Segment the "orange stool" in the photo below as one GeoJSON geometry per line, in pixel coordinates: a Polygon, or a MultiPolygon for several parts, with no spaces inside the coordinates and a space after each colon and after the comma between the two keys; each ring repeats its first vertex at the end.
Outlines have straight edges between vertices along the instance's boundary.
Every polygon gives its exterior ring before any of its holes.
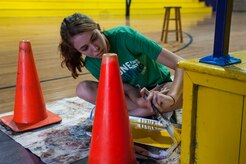
{"type": "Polygon", "coordinates": [[[164,37],[164,43],[167,43],[168,32],[174,31],[175,33],[176,31],[176,41],[180,41],[181,43],[183,42],[183,38],[182,31],[181,23],[180,8],[182,7],[178,6],[171,6],[167,7],[163,7],[165,8],[165,12],[164,17],[162,30],[161,39],[162,42],[164,37]],[[169,21],[171,21],[171,20],[175,21],[175,30],[169,30],[169,21]],[[175,16],[172,18],[170,18],[171,9],[174,9],[175,12],[175,16]]]}

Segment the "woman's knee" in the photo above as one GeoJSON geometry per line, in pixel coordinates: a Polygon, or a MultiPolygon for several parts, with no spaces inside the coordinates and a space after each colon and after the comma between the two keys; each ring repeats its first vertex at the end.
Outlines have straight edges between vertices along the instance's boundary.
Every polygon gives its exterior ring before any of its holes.
{"type": "Polygon", "coordinates": [[[83,99],[92,103],[94,103],[97,92],[97,89],[98,83],[93,81],[84,81],[80,82],[77,86],[76,91],[77,96],[83,99]]]}

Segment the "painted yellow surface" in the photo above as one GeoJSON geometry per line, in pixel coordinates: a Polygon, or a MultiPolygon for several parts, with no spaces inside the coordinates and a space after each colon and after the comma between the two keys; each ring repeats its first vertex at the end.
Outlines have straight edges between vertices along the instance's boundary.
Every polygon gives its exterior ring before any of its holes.
{"type": "Polygon", "coordinates": [[[245,156],[246,150],[246,96],[244,96],[244,109],[243,113],[242,126],[242,131],[241,140],[240,155],[240,160],[239,164],[246,164],[246,154],[245,156]]]}
{"type": "Polygon", "coordinates": [[[195,108],[196,104],[196,100],[195,100],[197,92],[197,86],[192,83],[192,80],[191,82],[189,76],[185,71],[184,78],[184,90],[185,92],[183,94],[184,99],[183,103],[182,122],[181,144],[182,150],[182,154],[183,158],[181,158],[182,162],[187,164],[190,163],[195,163],[193,162],[193,158],[192,156],[194,152],[195,142],[194,140],[195,136],[194,137],[195,133],[195,117],[194,119],[195,115],[196,117],[195,110],[192,109],[195,108]],[[185,108],[185,112],[184,110],[185,108]]]}
{"type": "MultiPolygon", "coordinates": [[[[110,15],[125,15],[126,5],[126,0],[108,0],[104,1],[100,0],[72,0],[74,1],[66,0],[13,0],[10,1],[6,0],[0,0],[0,17],[33,17],[56,16],[66,16],[71,14],[75,12],[79,12],[84,13],[88,15],[97,15],[101,16],[110,15]]],[[[159,14],[163,14],[164,12],[163,6],[182,6],[181,13],[201,13],[205,12],[212,13],[212,8],[206,6],[204,2],[201,2],[197,0],[155,0],[154,2],[151,0],[135,0],[131,2],[131,15],[136,15],[159,14]]]]}
{"type": "Polygon", "coordinates": [[[199,86],[198,90],[198,94],[196,120],[196,129],[195,136],[196,140],[195,161],[200,164],[213,164],[213,163],[217,164],[221,163],[226,164],[238,163],[238,161],[240,142],[241,120],[242,114],[243,97],[239,95],[207,87],[199,86]]]}
{"type": "Polygon", "coordinates": [[[226,78],[244,81],[246,81],[246,50],[242,51],[235,52],[231,54],[233,57],[240,58],[242,61],[243,62],[239,64],[229,65],[224,67],[213,65],[211,65],[203,63],[199,63],[199,59],[194,59],[188,60],[179,64],[180,66],[181,67],[188,71],[203,73],[207,74],[221,77],[226,78]]]}
{"type": "Polygon", "coordinates": [[[181,62],[179,66],[185,70],[184,81],[184,95],[182,131],[181,155],[180,162],[182,164],[191,164],[195,163],[214,164],[221,163],[225,164],[238,163],[242,164],[246,162],[246,122],[246,100],[246,51],[241,51],[230,54],[233,56],[241,59],[243,63],[223,67],[200,63],[199,64],[199,59],[193,59],[181,62]]]}
{"type": "Polygon", "coordinates": [[[131,122],[131,127],[132,135],[134,142],[138,143],[152,146],[162,148],[169,148],[172,144],[173,142],[167,130],[162,127],[156,126],[152,126],[144,124],[137,123],[131,122]]]}

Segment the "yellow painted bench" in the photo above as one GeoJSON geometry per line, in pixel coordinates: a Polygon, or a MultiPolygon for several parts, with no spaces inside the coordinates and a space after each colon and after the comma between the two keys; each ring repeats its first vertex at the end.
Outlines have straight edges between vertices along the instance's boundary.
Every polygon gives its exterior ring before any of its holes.
{"type": "Polygon", "coordinates": [[[233,52],[231,55],[242,60],[242,63],[227,66],[223,67],[201,63],[199,63],[199,59],[193,59],[185,61],[179,63],[179,67],[183,68],[185,72],[184,79],[184,95],[182,131],[181,156],[180,160],[181,164],[191,164],[195,163],[204,164],[246,164],[246,80],[246,51],[233,52]]]}

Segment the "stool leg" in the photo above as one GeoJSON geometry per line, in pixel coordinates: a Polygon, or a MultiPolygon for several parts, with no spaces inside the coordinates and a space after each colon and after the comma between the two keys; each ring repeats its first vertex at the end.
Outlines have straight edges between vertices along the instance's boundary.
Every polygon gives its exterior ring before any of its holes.
{"type": "Polygon", "coordinates": [[[162,32],[161,37],[161,41],[163,41],[163,37],[165,29],[166,23],[166,17],[167,13],[165,9],[163,21],[162,32]]]}
{"type": "Polygon", "coordinates": [[[164,43],[167,43],[167,39],[169,30],[168,31],[169,26],[170,12],[170,8],[167,8],[167,10],[166,21],[167,19],[166,24],[165,31],[164,35],[165,33],[164,38],[164,43]]]}
{"type": "Polygon", "coordinates": [[[175,8],[175,19],[174,17],[175,23],[175,29],[176,37],[176,41],[180,40],[179,39],[179,33],[178,20],[179,20],[178,17],[178,8],[175,8]]]}
{"type": "Polygon", "coordinates": [[[181,17],[180,10],[178,10],[178,16],[179,28],[180,38],[181,44],[183,41],[183,37],[182,30],[181,17]]]}

